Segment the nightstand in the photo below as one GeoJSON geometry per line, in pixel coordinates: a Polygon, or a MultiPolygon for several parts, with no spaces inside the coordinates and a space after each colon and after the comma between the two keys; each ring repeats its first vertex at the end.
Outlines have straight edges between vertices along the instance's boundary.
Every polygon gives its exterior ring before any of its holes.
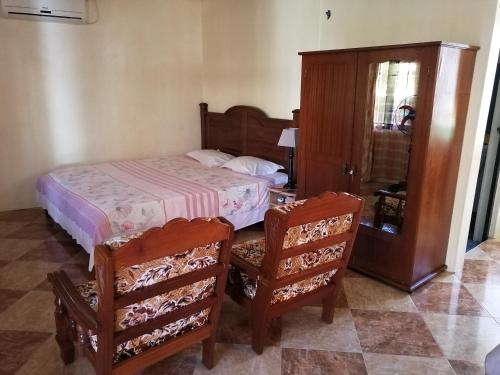
{"type": "Polygon", "coordinates": [[[270,187],[269,190],[269,199],[270,207],[281,205],[286,203],[290,203],[295,202],[296,198],[296,189],[290,189],[279,187],[270,187]]]}

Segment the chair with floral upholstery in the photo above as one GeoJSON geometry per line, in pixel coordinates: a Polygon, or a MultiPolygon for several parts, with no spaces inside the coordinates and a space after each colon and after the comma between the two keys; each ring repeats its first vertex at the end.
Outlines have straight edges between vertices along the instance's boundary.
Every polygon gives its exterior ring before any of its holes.
{"type": "Polygon", "coordinates": [[[332,323],[336,298],[358,228],[363,199],[344,193],[325,192],[318,197],[278,206],[267,211],[265,218],[265,238],[234,245],[231,256],[231,267],[226,291],[236,301],[249,309],[252,334],[252,347],[258,354],[262,353],[267,329],[271,320],[278,317],[291,310],[316,302],[322,302],[322,319],[328,323],[332,323]]]}
{"type": "Polygon", "coordinates": [[[378,190],[373,195],[379,197],[379,199],[375,204],[374,227],[381,229],[383,228],[385,223],[394,225],[399,233],[401,231],[403,223],[406,204],[406,191],[393,192],[385,190],[378,190]]]}
{"type": "Polygon", "coordinates": [[[92,362],[98,374],[131,374],[201,341],[204,365],[209,368],[213,367],[215,337],[226,281],[234,227],[223,218],[199,219],[174,219],[161,228],[154,228],[130,237],[111,240],[95,248],[95,264],[96,280],[75,287],[63,271],[48,274],[56,297],[55,301],[56,337],[65,364],[72,362],[74,358],[74,341],[79,340],[83,347],[83,352],[92,362]]]}

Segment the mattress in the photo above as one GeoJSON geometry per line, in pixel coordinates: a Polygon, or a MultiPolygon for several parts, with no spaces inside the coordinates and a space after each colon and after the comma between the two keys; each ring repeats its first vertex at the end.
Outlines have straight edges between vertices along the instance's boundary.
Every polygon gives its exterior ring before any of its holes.
{"type": "Polygon", "coordinates": [[[159,226],[176,217],[184,217],[189,219],[206,216],[224,216],[234,224],[236,229],[253,224],[262,220],[269,205],[268,196],[268,187],[286,182],[286,174],[278,173],[271,175],[254,177],[236,173],[226,169],[207,167],[183,155],[135,160],[125,160],[107,163],[69,167],[58,169],[40,177],[37,182],[37,197],[40,204],[90,255],[89,269],[93,268],[93,250],[96,245],[111,237],[140,231],[159,226]]]}

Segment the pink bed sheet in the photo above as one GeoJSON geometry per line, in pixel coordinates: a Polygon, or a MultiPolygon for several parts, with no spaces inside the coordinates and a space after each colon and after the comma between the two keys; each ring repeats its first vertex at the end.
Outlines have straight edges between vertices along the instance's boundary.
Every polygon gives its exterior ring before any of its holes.
{"type": "Polygon", "coordinates": [[[39,202],[59,224],[69,232],[91,255],[90,269],[93,265],[93,250],[94,246],[113,236],[126,234],[162,225],[167,221],[176,217],[224,216],[233,221],[237,229],[261,220],[268,207],[268,187],[276,183],[276,177],[253,177],[218,168],[208,168],[193,160],[183,156],[174,156],[146,159],[121,161],[91,165],[69,167],[56,170],[40,177],[37,182],[37,195],[39,202]]]}

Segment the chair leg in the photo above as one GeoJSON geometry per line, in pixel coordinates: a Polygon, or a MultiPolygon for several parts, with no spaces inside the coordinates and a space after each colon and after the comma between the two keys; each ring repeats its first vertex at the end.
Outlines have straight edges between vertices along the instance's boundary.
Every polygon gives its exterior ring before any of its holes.
{"type": "Polygon", "coordinates": [[[112,352],[107,352],[107,354],[104,350],[101,352],[98,351],[102,349],[99,346],[95,359],[95,371],[96,375],[108,375],[112,374],[113,370],[112,369],[113,356],[112,352]]]}
{"type": "Polygon", "coordinates": [[[323,299],[322,304],[322,320],[330,325],[333,321],[334,313],[337,294],[337,290],[335,290],[332,294],[323,299]]]}
{"type": "Polygon", "coordinates": [[[215,332],[213,335],[206,339],[202,342],[203,349],[202,350],[202,362],[205,366],[206,368],[211,369],[214,367],[215,347],[215,336],[216,338],[215,332]]]}
{"type": "Polygon", "coordinates": [[[55,299],[55,312],[54,312],[56,327],[56,340],[60,349],[62,361],[66,364],[72,363],[74,360],[74,353],[75,351],[74,344],[71,338],[72,331],[72,327],[68,316],[65,308],[60,299],[57,296],[55,299]]]}
{"type": "Polygon", "coordinates": [[[262,317],[255,317],[252,321],[252,347],[254,351],[258,354],[262,354],[264,347],[264,342],[266,337],[267,331],[267,321],[262,317]]]}

